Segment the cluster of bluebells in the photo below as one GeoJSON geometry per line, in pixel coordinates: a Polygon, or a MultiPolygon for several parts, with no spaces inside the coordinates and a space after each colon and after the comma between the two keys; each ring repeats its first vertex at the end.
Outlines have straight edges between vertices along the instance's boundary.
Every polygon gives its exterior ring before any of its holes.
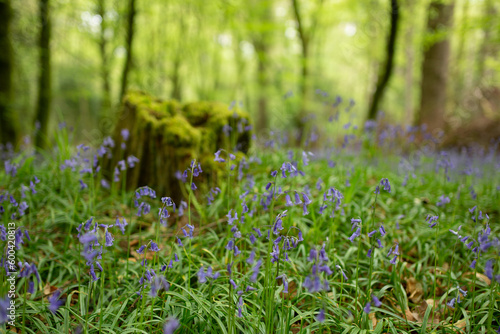
{"type": "MultiPolygon", "coordinates": [[[[326,204],[331,202],[332,207],[330,215],[330,218],[334,218],[335,214],[335,211],[337,211],[341,208],[341,204],[343,199],[343,197],[342,193],[338,190],[332,187],[330,187],[323,195],[323,203],[320,207],[319,210],[319,214],[323,214],[326,209],[328,208],[328,204],[326,204]]],[[[317,187],[319,191],[320,190],[319,181],[317,187]]],[[[343,210],[342,208],[342,212],[343,214],[343,210]]]]}
{"type": "Polygon", "coordinates": [[[152,189],[149,187],[145,186],[145,187],[138,188],[135,193],[134,205],[137,209],[138,210],[136,214],[138,216],[146,215],[151,212],[151,207],[149,203],[144,199],[148,198],[155,199],[156,197],[156,192],[152,189]]]}
{"type": "Polygon", "coordinates": [[[457,297],[453,297],[447,304],[450,308],[454,308],[455,303],[460,303],[461,301],[461,296],[464,297],[468,296],[467,295],[467,291],[463,290],[458,284],[455,290],[457,291],[456,296],[457,297]]]}
{"type": "MultiPolygon", "coordinates": [[[[383,237],[386,235],[386,231],[383,224],[381,223],[378,229],[373,230],[368,233],[368,237],[371,238],[376,238],[377,247],[380,249],[384,248],[383,247],[383,245],[381,239],[383,237]],[[379,236],[378,238],[376,237],[379,236]]],[[[372,256],[373,248],[372,246],[368,251],[366,256],[370,258],[372,256]]]]}
{"type": "MultiPolygon", "coordinates": [[[[307,260],[313,263],[310,274],[306,277],[302,285],[302,286],[308,290],[308,292],[313,293],[322,291],[326,292],[330,290],[329,282],[327,276],[323,279],[321,278],[323,272],[324,276],[333,275],[333,272],[328,265],[329,259],[325,249],[325,245],[324,243],[319,251],[315,247],[311,248],[307,260]]],[[[321,309],[317,317],[318,322],[323,322],[325,318],[325,313],[324,309],[321,309]]],[[[344,272],[340,269],[344,278],[346,278],[344,272]]]]}
{"type": "MultiPolygon", "coordinates": [[[[25,242],[25,240],[31,241],[28,230],[24,227],[20,227],[15,230],[14,235],[14,243],[17,249],[21,249],[21,247],[25,242]]],[[[5,241],[7,240],[7,237],[8,233],[4,225],[0,225],[0,240],[5,241]]]]}
{"type": "MultiPolygon", "coordinates": [[[[81,254],[85,260],[85,264],[89,267],[89,273],[93,281],[97,281],[99,279],[95,272],[95,268],[96,268],[103,272],[103,268],[101,264],[98,260],[102,260],[103,247],[110,247],[114,244],[114,239],[112,235],[109,231],[110,228],[114,227],[114,224],[106,225],[108,224],[98,224],[92,217],[84,223],[81,223],[77,228],[79,240],[83,247],[81,254]],[[103,245],[98,241],[99,227],[104,229],[104,241],[103,245]]],[[[122,224],[117,217],[117,224],[123,234],[126,222],[123,218],[122,224]]]]}
{"type": "Polygon", "coordinates": [[[24,278],[29,281],[28,282],[28,292],[32,294],[35,292],[35,288],[34,279],[35,277],[40,284],[41,281],[40,276],[36,266],[33,262],[30,266],[30,264],[26,262],[24,263],[20,262],[18,263],[19,269],[19,273],[18,278],[24,278]]]}
{"type": "MultiPolygon", "coordinates": [[[[180,171],[176,172],[176,177],[182,181],[185,184],[188,180],[188,173],[191,173],[193,178],[199,176],[203,171],[200,163],[196,163],[196,159],[193,159],[190,164],[190,165],[181,175],[180,171]]],[[[196,184],[192,181],[191,182],[190,187],[192,191],[196,190],[197,188],[196,184]]]]}
{"type": "Polygon", "coordinates": [[[145,252],[148,250],[155,253],[160,251],[160,249],[156,243],[151,240],[148,245],[142,245],[137,251],[138,254],[144,254],[143,259],[141,262],[141,266],[143,267],[143,273],[139,279],[139,289],[136,293],[140,296],[141,300],[143,297],[142,291],[146,290],[149,285],[149,295],[152,297],[156,297],[161,290],[168,291],[170,287],[170,285],[162,273],[166,271],[168,265],[163,265],[160,269],[160,273],[157,274],[155,270],[150,266],[148,266],[148,262],[145,256],[145,252]]]}
{"type": "Polygon", "coordinates": [[[381,185],[386,192],[391,193],[391,186],[389,180],[386,178],[382,178],[379,185],[377,185],[374,193],[376,194],[380,194],[380,187],[381,185]]]}
{"type": "Polygon", "coordinates": [[[35,175],[31,181],[30,179],[30,184],[29,188],[22,184],[20,190],[20,196],[21,200],[19,202],[15,199],[14,195],[7,191],[4,193],[0,193],[0,220],[7,210],[10,215],[11,220],[19,219],[25,215],[26,211],[29,207],[27,203],[24,199],[26,198],[26,191],[30,190],[32,194],[37,194],[36,186],[40,181],[35,175]],[[5,206],[4,202],[8,205],[5,206]]]}
{"type": "MultiPolygon", "coordinates": [[[[280,231],[284,229],[282,225],[282,220],[286,215],[287,210],[278,215],[274,224],[272,228],[272,233],[277,236],[273,241],[271,256],[271,262],[274,263],[279,261],[280,257],[280,243],[282,244],[281,249],[283,252],[283,257],[285,261],[289,261],[288,251],[292,249],[297,247],[298,243],[304,240],[303,238],[302,231],[294,226],[290,229],[297,229],[298,233],[297,237],[286,235],[281,235],[280,231]]],[[[267,234],[270,235],[270,230],[267,234]]]]}
{"type": "Polygon", "coordinates": [[[436,206],[440,207],[444,207],[448,204],[450,203],[450,198],[444,195],[443,195],[439,197],[439,201],[436,204],[436,206]]]}
{"type": "Polygon", "coordinates": [[[163,197],[161,198],[162,206],[159,210],[158,217],[159,217],[159,221],[161,225],[166,227],[167,225],[167,220],[170,216],[170,212],[169,214],[167,207],[172,207],[174,211],[175,209],[175,204],[171,198],[169,197],[163,197]]]}
{"type": "Polygon", "coordinates": [[[440,216],[436,216],[428,215],[426,218],[426,222],[428,223],[429,227],[429,228],[433,228],[437,225],[439,217],[440,216]]]}

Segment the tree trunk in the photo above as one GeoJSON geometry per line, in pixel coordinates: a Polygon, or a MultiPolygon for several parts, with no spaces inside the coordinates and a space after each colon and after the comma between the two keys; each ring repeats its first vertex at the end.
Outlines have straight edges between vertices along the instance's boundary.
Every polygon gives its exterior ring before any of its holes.
{"type": "Polygon", "coordinates": [[[136,12],[135,0],[129,0],[128,7],[127,27],[126,40],[126,58],[122,74],[121,90],[120,97],[120,101],[122,100],[126,93],[128,86],[128,79],[130,70],[132,65],[133,57],[133,47],[134,27],[134,23],[136,12]]]}
{"type": "Polygon", "coordinates": [[[181,61],[179,54],[180,50],[180,47],[178,52],[176,56],[175,56],[173,64],[172,83],[173,88],[172,89],[172,98],[181,101],[182,98],[181,85],[180,71],[181,61]]]}
{"type": "Polygon", "coordinates": [[[399,9],[398,5],[397,0],[390,0],[391,6],[391,19],[390,30],[387,41],[386,58],[385,66],[378,79],[376,89],[373,96],[370,106],[368,114],[368,119],[375,119],[377,115],[379,102],[380,102],[383,96],[384,91],[390,79],[392,72],[395,52],[396,40],[398,29],[399,9]]]}
{"type": "Polygon", "coordinates": [[[414,39],[414,20],[409,17],[414,15],[413,14],[415,6],[414,5],[414,0],[408,0],[406,3],[407,18],[410,22],[405,35],[405,56],[406,60],[405,69],[405,118],[409,125],[411,124],[414,118],[414,100],[413,96],[414,90],[414,62],[415,58],[414,39]]]}
{"type": "Polygon", "coordinates": [[[454,81],[453,88],[453,100],[455,109],[459,107],[463,103],[464,81],[465,73],[467,72],[468,68],[463,66],[464,60],[466,53],[464,50],[465,46],[466,37],[468,30],[467,28],[468,22],[469,0],[464,0],[462,8],[462,16],[460,22],[460,29],[459,38],[454,67],[453,74],[454,81]]]}
{"type": "MultiPolygon", "coordinates": [[[[448,71],[450,48],[449,39],[446,33],[443,38],[433,42],[424,52],[422,69],[421,92],[420,105],[418,123],[420,125],[426,124],[429,132],[433,132],[444,127],[447,96],[448,71]]],[[[441,1],[433,0],[430,5],[427,26],[428,33],[433,34],[442,33],[444,29],[448,30],[451,26],[453,14],[453,3],[443,4],[441,1]]]]}
{"type": "Polygon", "coordinates": [[[101,17],[101,22],[99,44],[99,50],[101,57],[101,66],[102,88],[102,95],[101,117],[106,117],[111,107],[110,79],[108,58],[107,49],[107,42],[106,38],[105,33],[107,27],[105,17],[106,11],[105,4],[105,0],[98,0],[97,7],[97,12],[101,17]]]}
{"type": "Polygon", "coordinates": [[[36,130],[35,143],[36,146],[44,148],[48,146],[49,141],[47,135],[51,104],[51,57],[50,44],[51,32],[50,9],[50,5],[49,0],[39,0],[39,14],[41,27],[39,39],[40,64],[40,70],[38,88],[38,100],[36,112],[35,123],[36,130]]]}
{"type": "Polygon", "coordinates": [[[10,142],[15,144],[17,131],[16,130],[17,123],[13,112],[11,108],[12,96],[12,82],[13,56],[12,45],[10,37],[10,29],[12,14],[10,0],[0,1],[0,50],[2,50],[0,53],[0,143],[4,144],[10,142]]]}
{"type": "Polygon", "coordinates": [[[305,125],[307,110],[307,105],[309,94],[308,79],[309,81],[309,43],[310,37],[308,33],[306,33],[303,21],[301,15],[298,3],[298,0],[292,0],[292,3],[300,39],[302,55],[301,60],[301,74],[300,85],[301,107],[295,118],[295,125],[298,131],[297,142],[300,145],[304,140],[305,125]]]}
{"type": "Polygon", "coordinates": [[[493,23],[494,18],[498,19],[498,14],[492,0],[486,0],[484,4],[484,11],[483,18],[485,22],[483,30],[484,35],[478,55],[477,60],[476,72],[474,78],[474,86],[477,87],[481,86],[483,82],[487,82],[488,77],[492,73],[487,73],[485,67],[486,59],[491,56],[495,58],[495,55],[498,51],[498,44],[492,37],[492,31],[495,26],[493,23]]]}

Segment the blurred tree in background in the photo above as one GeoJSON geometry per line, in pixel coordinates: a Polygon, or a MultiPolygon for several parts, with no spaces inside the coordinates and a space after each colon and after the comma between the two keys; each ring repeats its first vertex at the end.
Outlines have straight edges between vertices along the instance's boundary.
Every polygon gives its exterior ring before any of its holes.
{"type": "Polygon", "coordinates": [[[251,114],[261,135],[272,129],[296,129],[299,138],[306,120],[313,112],[324,131],[330,131],[323,121],[334,112],[332,105],[340,95],[344,109],[353,100],[357,107],[348,113],[339,113],[340,121],[361,125],[367,117],[385,116],[386,121],[410,125],[425,122],[431,127],[452,131],[472,119],[497,120],[500,101],[500,35],[499,2],[492,0],[370,0],[366,2],[321,0],[260,0],[249,3],[244,1],[156,0],[28,0],[18,1],[0,0],[0,42],[2,50],[0,57],[0,113],[1,141],[20,141],[22,136],[35,134],[35,123],[40,126],[36,138],[37,145],[43,145],[43,137],[63,121],[75,130],[74,135],[83,140],[99,140],[113,128],[123,92],[129,89],[139,89],[165,99],[175,98],[183,101],[212,100],[241,103],[251,114]]]}

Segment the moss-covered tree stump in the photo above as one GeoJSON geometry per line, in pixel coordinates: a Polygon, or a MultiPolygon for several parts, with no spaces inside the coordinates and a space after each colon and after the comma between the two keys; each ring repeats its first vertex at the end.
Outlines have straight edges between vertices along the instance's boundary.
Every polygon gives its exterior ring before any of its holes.
{"type": "Polygon", "coordinates": [[[139,159],[134,168],[127,166],[126,173],[121,172],[120,178],[125,177],[127,189],[134,189],[138,187],[148,185],[157,191],[160,196],[169,196],[178,200],[181,195],[179,182],[175,175],[177,171],[183,172],[189,165],[192,159],[196,159],[201,162],[204,173],[213,174],[217,167],[213,160],[215,152],[220,148],[228,149],[234,147],[246,154],[250,145],[251,131],[249,115],[245,112],[238,109],[230,109],[226,104],[215,102],[197,102],[182,104],[174,100],[164,101],[153,97],[143,92],[131,91],[124,98],[120,115],[113,134],[114,145],[112,155],[105,163],[105,169],[109,179],[113,179],[112,172],[119,166],[118,162],[132,155],[139,159]],[[129,132],[129,138],[125,141],[121,132],[126,128],[129,132]]]}

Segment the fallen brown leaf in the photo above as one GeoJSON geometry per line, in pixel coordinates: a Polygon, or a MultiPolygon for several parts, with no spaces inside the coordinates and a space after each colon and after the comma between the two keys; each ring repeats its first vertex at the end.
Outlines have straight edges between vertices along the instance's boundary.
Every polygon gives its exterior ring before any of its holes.
{"type": "MultiPolygon", "coordinates": [[[[485,275],[480,273],[476,273],[476,278],[477,278],[482,281],[488,285],[492,284],[491,283],[491,280],[486,276],[485,275]]],[[[462,275],[464,276],[472,276],[475,274],[472,272],[467,272],[462,275]]]]}
{"type": "Polygon", "coordinates": [[[377,325],[377,320],[375,316],[375,312],[373,312],[369,314],[369,318],[372,322],[372,325],[374,329],[377,325]]]}
{"type": "Polygon", "coordinates": [[[421,283],[417,281],[414,277],[410,277],[407,281],[406,290],[407,294],[409,294],[409,298],[412,302],[416,304],[420,302],[423,295],[423,288],[421,283]]]}

